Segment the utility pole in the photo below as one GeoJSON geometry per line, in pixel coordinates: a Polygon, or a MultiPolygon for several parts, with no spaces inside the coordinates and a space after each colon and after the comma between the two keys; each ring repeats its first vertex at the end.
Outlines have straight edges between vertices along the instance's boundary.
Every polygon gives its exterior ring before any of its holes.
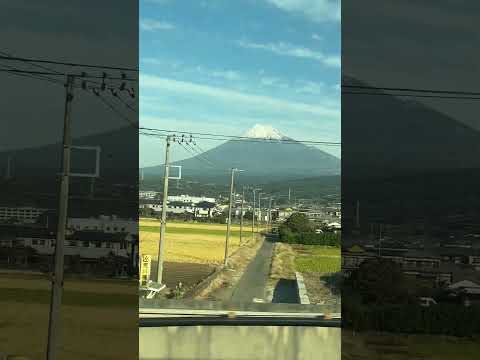
{"type": "Polygon", "coordinates": [[[11,172],[11,155],[9,155],[7,161],[7,166],[6,177],[5,175],[6,180],[8,180],[12,177],[11,172]]]}
{"type": "Polygon", "coordinates": [[[234,180],[234,176],[235,172],[243,171],[235,168],[231,168],[231,178],[230,193],[229,208],[227,226],[225,249],[224,266],[227,267],[228,257],[229,240],[230,234],[231,220],[232,210],[233,200],[234,180]]]}
{"type": "Polygon", "coordinates": [[[242,198],[240,216],[240,239],[239,243],[240,245],[242,244],[243,234],[243,217],[244,206],[245,190],[245,186],[243,186],[242,189],[242,198]]]}
{"type": "Polygon", "coordinates": [[[169,160],[170,140],[170,136],[166,136],[166,141],[165,163],[164,172],[164,182],[163,193],[162,210],[161,219],[160,236],[160,240],[158,252],[158,259],[157,282],[159,285],[162,284],[163,276],[163,263],[165,243],[165,232],[166,226],[167,206],[168,192],[169,172],[169,160]]]}
{"type": "Polygon", "coordinates": [[[269,202],[268,218],[269,230],[271,233],[272,229],[272,224],[271,209],[272,201],[272,197],[270,197],[269,202]]]}
{"type": "Polygon", "coordinates": [[[380,258],[381,256],[381,249],[382,233],[382,224],[379,224],[379,237],[378,252],[380,258]]]}
{"type": "Polygon", "coordinates": [[[254,237],[255,220],[255,189],[253,189],[253,201],[252,218],[252,240],[254,237]]]}
{"type": "Polygon", "coordinates": [[[259,224],[261,220],[261,195],[264,193],[259,193],[258,196],[258,208],[259,214],[257,220],[257,233],[259,233],[259,224]]]}
{"type": "MultiPolygon", "coordinates": [[[[261,195],[265,195],[265,193],[259,193],[258,199],[259,203],[258,201],[259,216],[257,222],[257,234],[259,231],[259,225],[260,221],[262,218],[261,200],[261,195]]],[[[264,222],[263,220],[262,222],[264,222]]]]}
{"type": "Polygon", "coordinates": [[[252,218],[252,239],[256,238],[255,237],[255,224],[256,208],[255,210],[256,202],[256,196],[255,192],[261,190],[260,188],[254,188],[252,189],[253,195],[253,201],[252,218]]]}
{"type": "Polygon", "coordinates": [[[62,169],[59,202],[59,210],[56,241],[55,248],[55,267],[52,279],[51,297],[48,334],[47,351],[47,360],[56,360],[57,350],[59,342],[60,330],[60,311],[62,300],[64,280],[64,248],[67,218],[69,191],[70,160],[71,150],[71,107],[73,99],[73,93],[74,77],[71,75],[67,75],[66,94],[64,113],[63,148],[62,163],[62,169]]]}
{"type": "Polygon", "coordinates": [[[95,194],[95,178],[93,177],[91,178],[90,187],[90,198],[93,199],[95,194]]]}
{"type": "Polygon", "coordinates": [[[356,226],[358,230],[360,227],[360,202],[361,201],[357,200],[356,205],[356,226]]]}

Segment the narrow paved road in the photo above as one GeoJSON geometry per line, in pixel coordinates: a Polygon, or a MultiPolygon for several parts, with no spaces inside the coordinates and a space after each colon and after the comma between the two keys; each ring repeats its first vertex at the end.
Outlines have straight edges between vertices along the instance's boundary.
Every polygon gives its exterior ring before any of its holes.
{"type": "Polygon", "coordinates": [[[269,274],[270,266],[272,260],[273,242],[266,237],[265,241],[253,259],[247,267],[247,268],[233,292],[231,300],[234,302],[247,303],[252,303],[254,298],[265,299],[266,295],[266,287],[269,274]]]}

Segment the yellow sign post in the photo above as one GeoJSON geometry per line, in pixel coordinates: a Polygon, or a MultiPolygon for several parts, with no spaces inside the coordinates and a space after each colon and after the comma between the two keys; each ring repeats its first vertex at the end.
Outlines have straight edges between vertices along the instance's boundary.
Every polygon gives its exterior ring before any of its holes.
{"type": "Polygon", "coordinates": [[[140,285],[143,286],[147,286],[148,283],[150,279],[151,267],[151,255],[143,255],[142,258],[141,264],[140,281],[140,285]]]}

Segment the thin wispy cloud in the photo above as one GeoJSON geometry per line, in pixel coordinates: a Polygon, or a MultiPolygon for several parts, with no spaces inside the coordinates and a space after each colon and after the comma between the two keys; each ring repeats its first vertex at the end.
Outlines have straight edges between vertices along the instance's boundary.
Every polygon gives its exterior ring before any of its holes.
{"type": "Polygon", "coordinates": [[[220,78],[226,80],[233,81],[237,81],[242,79],[243,77],[239,72],[232,70],[226,70],[208,69],[204,67],[200,66],[196,66],[196,71],[205,76],[213,78],[220,78]]]}
{"type": "Polygon", "coordinates": [[[341,17],[341,4],[340,0],[265,0],[266,2],[271,4],[282,10],[300,14],[315,22],[340,21],[341,17]]]}
{"type": "Polygon", "coordinates": [[[241,103],[247,106],[260,108],[264,110],[297,112],[333,118],[339,118],[340,114],[340,109],[336,107],[317,105],[313,105],[305,103],[289,101],[268,96],[250,94],[224,88],[198,84],[190,82],[180,81],[147,74],[140,74],[140,85],[142,89],[147,89],[165,91],[171,93],[184,94],[208,97],[218,101],[222,101],[237,104],[241,103]]]}
{"type": "Polygon", "coordinates": [[[323,83],[314,82],[310,81],[303,81],[305,82],[301,82],[300,86],[296,87],[295,90],[298,93],[311,94],[318,95],[324,93],[326,89],[326,85],[323,83]]]}
{"type": "Polygon", "coordinates": [[[143,0],[144,2],[149,3],[161,5],[164,5],[172,1],[173,0],[143,0]]]}
{"type": "Polygon", "coordinates": [[[175,29],[175,25],[172,24],[168,22],[156,20],[154,19],[141,19],[140,22],[140,29],[144,31],[158,31],[171,30],[175,29]]]}
{"type": "Polygon", "coordinates": [[[313,34],[312,35],[312,39],[315,40],[319,41],[324,40],[322,39],[324,38],[319,35],[315,33],[313,34]]]}
{"type": "Polygon", "coordinates": [[[262,50],[271,52],[277,55],[293,57],[314,60],[319,62],[326,66],[333,67],[340,67],[341,64],[340,55],[328,55],[321,52],[304,47],[282,42],[274,43],[258,43],[241,40],[237,42],[239,46],[245,48],[262,50]]]}
{"type": "Polygon", "coordinates": [[[282,80],[280,78],[272,77],[262,77],[260,80],[261,84],[267,86],[275,85],[281,83],[282,80]]]}

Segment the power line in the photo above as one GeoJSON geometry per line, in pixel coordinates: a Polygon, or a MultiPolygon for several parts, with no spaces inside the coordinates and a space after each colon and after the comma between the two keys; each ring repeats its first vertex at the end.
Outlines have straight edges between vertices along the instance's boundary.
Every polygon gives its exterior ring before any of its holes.
{"type": "Polygon", "coordinates": [[[189,144],[185,144],[180,141],[175,141],[175,140],[173,141],[177,143],[181,146],[188,152],[192,155],[194,159],[201,160],[208,165],[215,167],[211,163],[207,161],[203,158],[194,152],[194,151],[187,147],[188,145],[189,144]]]}
{"type": "MultiPolygon", "coordinates": [[[[48,67],[33,63],[31,63],[28,65],[35,67],[40,68],[44,70],[56,72],[59,74],[61,73],[56,71],[56,70],[49,68],[48,67]]],[[[0,51],[0,55],[1,54],[8,57],[10,59],[12,59],[16,57],[12,54],[4,51],[0,51]]]]}
{"type": "Polygon", "coordinates": [[[188,146],[197,154],[196,156],[202,159],[211,166],[213,167],[217,167],[212,162],[205,157],[204,157],[202,153],[195,148],[189,143],[187,143],[187,147],[188,146]]]}
{"type": "Polygon", "coordinates": [[[398,94],[379,92],[356,92],[342,91],[342,94],[364,95],[383,96],[393,96],[404,97],[427,98],[447,99],[466,100],[480,100],[480,97],[462,96],[452,96],[432,95],[412,94],[398,93],[398,94]]]}
{"type": "MultiPolygon", "coordinates": [[[[13,72],[15,73],[10,73],[13,75],[28,78],[46,81],[53,83],[55,83],[63,86],[64,84],[61,80],[49,78],[46,76],[34,75],[30,75],[21,73],[17,73],[13,72]]],[[[7,67],[7,69],[13,69],[10,66],[1,64],[0,66],[5,67],[7,67]]],[[[1,69],[0,67],[0,71],[5,69],[1,69]]]]}
{"type": "Polygon", "coordinates": [[[363,89],[372,90],[395,91],[412,92],[431,93],[444,94],[467,95],[473,95],[480,96],[480,92],[471,92],[461,91],[453,90],[455,91],[445,90],[422,89],[408,88],[382,87],[369,86],[359,85],[351,85],[341,84],[342,88],[346,88],[363,89]]]}
{"type": "Polygon", "coordinates": [[[127,71],[138,72],[139,70],[135,68],[120,67],[90,64],[67,62],[54,61],[52,60],[36,59],[19,57],[5,56],[0,56],[0,59],[18,61],[29,63],[42,63],[58,65],[77,67],[92,68],[106,69],[123,71],[127,71]]]}
{"type": "Polygon", "coordinates": [[[121,112],[117,109],[103,97],[102,97],[100,93],[96,93],[95,96],[97,98],[110,108],[110,109],[124,120],[128,122],[128,124],[137,129],[138,129],[138,124],[130,119],[130,118],[121,112]]]}
{"type": "Polygon", "coordinates": [[[293,144],[297,144],[304,143],[302,144],[323,145],[332,145],[336,146],[341,145],[341,142],[336,142],[316,141],[310,140],[276,139],[265,139],[249,137],[219,134],[205,133],[189,132],[172,130],[152,128],[142,127],[139,129],[149,131],[169,133],[175,133],[186,134],[199,135],[195,137],[199,139],[212,140],[225,140],[242,141],[257,142],[278,143],[293,144]]]}
{"type": "Polygon", "coordinates": [[[61,76],[65,76],[69,75],[73,76],[77,78],[96,79],[120,80],[137,82],[139,80],[134,78],[120,77],[113,77],[109,76],[105,78],[103,75],[89,75],[85,73],[70,73],[66,74],[62,73],[59,73],[55,71],[35,71],[31,70],[11,69],[8,70],[4,69],[0,69],[1,72],[20,73],[34,75],[40,75],[61,76]]]}
{"type": "Polygon", "coordinates": [[[205,155],[206,151],[203,150],[197,143],[198,142],[193,141],[193,145],[199,154],[207,160],[213,164],[205,155]]]}

